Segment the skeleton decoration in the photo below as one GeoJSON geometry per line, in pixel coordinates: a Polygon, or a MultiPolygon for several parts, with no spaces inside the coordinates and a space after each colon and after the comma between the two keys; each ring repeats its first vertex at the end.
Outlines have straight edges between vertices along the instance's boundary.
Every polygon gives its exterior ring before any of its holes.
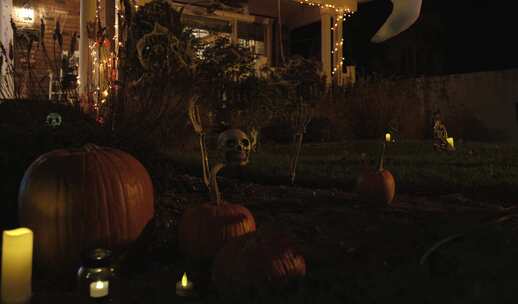
{"type": "Polygon", "coordinates": [[[168,67],[169,65],[169,53],[170,43],[169,32],[167,28],[155,22],[154,31],[144,35],[137,43],[138,58],[143,68],[148,72],[159,72],[168,67]]]}
{"type": "Polygon", "coordinates": [[[50,127],[55,128],[60,126],[62,122],[62,118],[60,114],[54,112],[49,114],[48,114],[46,118],[46,124],[50,127]]]}
{"type": "MultiPolygon", "coordinates": [[[[371,39],[372,42],[379,43],[389,39],[406,30],[419,18],[422,4],[422,0],[391,0],[393,4],[393,8],[390,15],[378,31],[371,39]]],[[[365,3],[373,0],[358,0],[359,3],[365,3]]]]}
{"type": "Polygon", "coordinates": [[[433,145],[434,149],[438,151],[453,151],[456,149],[449,143],[448,142],[448,133],[445,124],[442,122],[439,111],[434,115],[434,119],[433,136],[434,136],[433,145]]]}
{"type": "Polygon", "coordinates": [[[246,133],[238,129],[230,129],[223,132],[218,136],[217,144],[218,150],[221,154],[221,156],[225,162],[229,165],[233,165],[244,166],[248,164],[253,144],[246,133]]]}

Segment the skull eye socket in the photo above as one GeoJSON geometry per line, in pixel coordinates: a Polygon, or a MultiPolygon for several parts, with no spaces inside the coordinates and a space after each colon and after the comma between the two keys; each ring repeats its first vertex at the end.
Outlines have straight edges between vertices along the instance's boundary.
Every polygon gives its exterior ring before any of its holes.
{"type": "Polygon", "coordinates": [[[244,147],[248,147],[250,144],[249,140],[247,139],[243,139],[241,142],[241,143],[244,147]]]}
{"type": "Polygon", "coordinates": [[[235,141],[237,140],[231,139],[226,141],[226,145],[228,148],[232,148],[232,147],[236,146],[237,142],[235,141]]]}

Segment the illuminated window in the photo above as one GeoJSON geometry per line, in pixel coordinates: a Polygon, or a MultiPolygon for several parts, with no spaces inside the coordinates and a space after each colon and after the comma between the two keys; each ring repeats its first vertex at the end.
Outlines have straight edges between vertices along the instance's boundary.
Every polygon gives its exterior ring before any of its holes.
{"type": "Polygon", "coordinates": [[[244,47],[250,48],[250,49],[255,55],[262,56],[266,56],[265,37],[265,26],[262,24],[242,22],[237,22],[237,32],[239,40],[239,44],[244,47]]]}

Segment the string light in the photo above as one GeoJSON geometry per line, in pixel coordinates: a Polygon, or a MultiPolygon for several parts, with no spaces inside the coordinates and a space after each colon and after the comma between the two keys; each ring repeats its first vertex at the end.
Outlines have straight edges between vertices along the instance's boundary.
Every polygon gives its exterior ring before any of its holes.
{"type": "Polygon", "coordinates": [[[339,14],[341,15],[345,13],[353,13],[353,11],[349,8],[345,8],[341,6],[336,6],[330,3],[325,3],[317,2],[310,0],[299,0],[298,2],[305,5],[314,6],[321,8],[333,9],[334,10],[339,14]]]}
{"type": "MultiPolygon", "coordinates": [[[[92,106],[96,113],[98,121],[103,121],[101,113],[101,106],[107,101],[112,89],[112,81],[116,79],[116,69],[118,62],[117,57],[118,49],[121,44],[119,40],[119,21],[117,17],[114,26],[114,30],[115,52],[110,50],[110,40],[101,32],[100,13],[100,0],[96,0],[95,22],[97,27],[96,30],[96,37],[94,41],[89,41],[89,46],[91,62],[91,75],[90,75],[87,87],[92,97],[93,101],[92,106]]],[[[117,16],[121,16],[117,1],[116,2],[117,16]]]]}
{"type": "Polygon", "coordinates": [[[334,24],[331,28],[332,31],[334,31],[338,28],[340,20],[341,21],[345,22],[348,19],[353,16],[354,12],[346,12],[346,13],[338,15],[337,19],[336,17],[336,22],[334,24]]]}

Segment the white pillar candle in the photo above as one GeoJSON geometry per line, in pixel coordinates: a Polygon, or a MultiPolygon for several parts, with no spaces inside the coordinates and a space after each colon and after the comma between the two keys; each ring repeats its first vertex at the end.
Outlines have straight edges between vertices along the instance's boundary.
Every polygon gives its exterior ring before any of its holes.
{"type": "Polygon", "coordinates": [[[109,282],[107,281],[96,281],[91,283],[90,284],[90,297],[94,298],[98,298],[107,296],[109,293],[109,282]]]}
{"type": "Polygon", "coordinates": [[[385,136],[385,140],[386,142],[390,142],[391,140],[391,134],[390,133],[386,133],[385,136]]]}
{"type": "Polygon", "coordinates": [[[32,278],[33,237],[33,232],[27,228],[20,228],[12,230],[3,231],[2,262],[1,287],[1,295],[2,303],[7,304],[11,304],[26,303],[30,301],[32,290],[31,282],[32,278]]]}

